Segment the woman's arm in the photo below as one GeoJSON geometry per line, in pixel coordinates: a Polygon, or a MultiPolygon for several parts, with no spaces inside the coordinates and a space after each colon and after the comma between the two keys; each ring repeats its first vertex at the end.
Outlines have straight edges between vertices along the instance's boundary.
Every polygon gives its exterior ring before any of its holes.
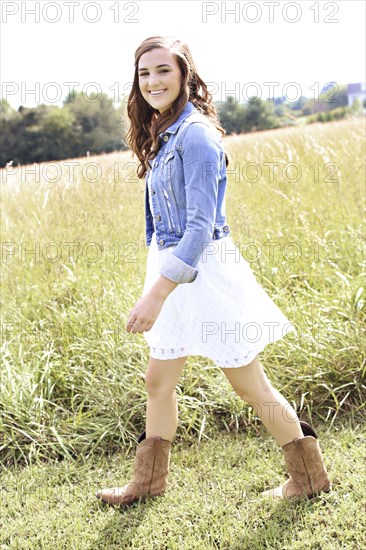
{"type": "Polygon", "coordinates": [[[167,278],[160,274],[159,278],[151,288],[149,292],[152,296],[163,299],[165,300],[170,293],[177,287],[179,283],[177,283],[167,278]]]}
{"type": "Polygon", "coordinates": [[[172,253],[168,256],[159,272],[167,278],[178,283],[187,283],[192,282],[196,279],[198,272],[196,267],[205,247],[212,239],[217,204],[218,188],[221,170],[225,161],[224,152],[221,141],[215,132],[204,123],[193,122],[188,128],[183,139],[182,156],[186,202],[187,221],[183,236],[175,247],[172,253]]]}
{"type": "Polygon", "coordinates": [[[130,312],[126,326],[126,331],[130,333],[142,333],[150,330],[158,317],[165,300],[178,284],[160,275],[159,279],[154,284],[146,295],[141,298],[135,305],[130,312]]]}

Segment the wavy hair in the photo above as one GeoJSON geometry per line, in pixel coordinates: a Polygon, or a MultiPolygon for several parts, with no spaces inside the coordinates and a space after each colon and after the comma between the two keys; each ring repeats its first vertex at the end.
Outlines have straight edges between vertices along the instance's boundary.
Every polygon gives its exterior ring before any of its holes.
{"type": "MultiPolygon", "coordinates": [[[[130,126],[126,136],[126,140],[133,152],[138,158],[140,162],[137,171],[138,178],[143,178],[149,168],[148,161],[155,157],[160,147],[159,133],[164,132],[172,123],[176,121],[189,100],[203,114],[207,116],[216,128],[225,136],[226,132],[220,124],[218,113],[205,83],[199,76],[188,45],[174,37],[166,36],[153,36],[144,40],[137,49],[135,53],[135,70],[132,88],[128,98],[127,113],[130,120],[130,126]],[[155,109],[143,98],[139,87],[138,64],[142,55],[155,48],[164,48],[174,54],[182,75],[180,93],[169,109],[162,113],[155,109]]],[[[228,166],[228,158],[225,152],[226,164],[228,166]]]]}

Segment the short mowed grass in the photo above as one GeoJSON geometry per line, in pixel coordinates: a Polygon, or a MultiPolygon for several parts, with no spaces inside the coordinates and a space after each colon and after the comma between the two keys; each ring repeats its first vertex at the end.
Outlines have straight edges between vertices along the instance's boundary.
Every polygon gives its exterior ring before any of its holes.
{"type": "Polygon", "coordinates": [[[35,465],[20,469],[10,468],[3,472],[2,481],[1,548],[38,549],[102,549],[125,548],[149,550],[161,549],[238,549],[324,549],[328,550],[364,548],[366,543],[365,500],[365,426],[355,427],[345,423],[327,431],[320,428],[318,432],[328,471],[333,483],[333,490],[310,500],[305,497],[295,501],[276,501],[261,496],[260,491],[284,481],[281,451],[262,429],[259,434],[223,434],[204,442],[178,443],[173,446],[170,463],[169,484],[165,495],[135,503],[129,507],[111,508],[94,497],[96,489],[126,482],[132,475],[133,454],[117,453],[109,457],[35,465]]]}
{"type": "Polygon", "coordinates": [[[179,423],[172,451],[168,493],[119,511],[102,504],[94,496],[97,488],[125,484],[131,476],[137,437],[145,427],[146,391],[144,380],[149,353],[143,334],[127,334],[124,328],[130,310],[142,294],[145,270],[144,184],[135,177],[136,161],[128,152],[73,160],[74,166],[63,161],[32,166],[2,171],[2,342],[0,420],[1,497],[0,511],[0,548],[299,548],[361,548],[365,546],[365,312],[365,146],[364,117],[223,138],[230,157],[226,210],[233,238],[261,284],[299,331],[265,347],[260,359],[273,385],[293,404],[300,418],[314,424],[333,483],[333,491],[309,501],[280,502],[264,501],[259,492],[285,480],[282,453],[262,425],[254,410],[236,395],[219,369],[207,357],[189,357],[177,386],[179,423]]]}

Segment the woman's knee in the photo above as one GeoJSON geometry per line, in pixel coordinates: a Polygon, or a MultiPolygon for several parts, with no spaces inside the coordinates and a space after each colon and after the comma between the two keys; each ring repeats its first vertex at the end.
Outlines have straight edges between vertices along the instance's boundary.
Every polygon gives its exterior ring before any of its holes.
{"type": "Polygon", "coordinates": [[[268,400],[272,394],[273,388],[272,390],[272,385],[268,382],[263,381],[259,384],[253,384],[248,387],[234,389],[237,394],[240,397],[248,403],[263,402],[268,400]]]}
{"type": "Polygon", "coordinates": [[[179,360],[158,360],[151,358],[150,359],[145,376],[145,384],[149,397],[156,397],[169,398],[175,393],[175,389],[185,362],[186,358],[179,358],[179,360]]]}
{"type": "Polygon", "coordinates": [[[171,383],[171,384],[165,380],[156,373],[150,370],[146,373],[145,378],[145,386],[149,397],[159,397],[166,398],[172,396],[175,390],[175,384],[171,383]]]}

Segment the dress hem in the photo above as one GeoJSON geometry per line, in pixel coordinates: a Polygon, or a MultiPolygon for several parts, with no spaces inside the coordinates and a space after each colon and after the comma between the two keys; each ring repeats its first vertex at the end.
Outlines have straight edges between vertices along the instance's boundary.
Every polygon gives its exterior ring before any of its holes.
{"type": "MultiPolygon", "coordinates": [[[[219,360],[207,354],[203,354],[202,350],[198,350],[193,346],[189,347],[171,348],[167,349],[150,346],[150,354],[151,358],[161,360],[177,359],[177,358],[195,355],[213,360],[217,367],[224,368],[238,368],[249,365],[257,355],[263,351],[267,345],[283,338],[278,338],[267,342],[265,344],[250,350],[246,353],[238,357],[225,360],[219,360]]],[[[287,332],[291,332],[291,328],[290,330],[287,332]]]]}

